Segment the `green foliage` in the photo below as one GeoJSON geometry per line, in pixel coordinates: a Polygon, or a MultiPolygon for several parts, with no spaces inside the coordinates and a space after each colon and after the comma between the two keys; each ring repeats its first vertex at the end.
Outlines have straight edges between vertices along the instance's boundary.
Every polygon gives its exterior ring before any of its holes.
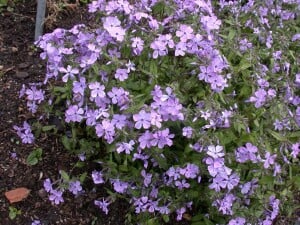
{"type": "Polygon", "coordinates": [[[26,160],[26,163],[31,166],[38,164],[38,162],[42,160],[42,155],[43,151],[42,148],[37,148],[33,150],[28,156],[26,160]]]}
{"type": "Polygon", "coordinates": [[[12,206],[9,206],[9,218],[12,220],[14,220],[17,216],[22,214],[21,210],[19,210],[16,208],[12,206]]]}

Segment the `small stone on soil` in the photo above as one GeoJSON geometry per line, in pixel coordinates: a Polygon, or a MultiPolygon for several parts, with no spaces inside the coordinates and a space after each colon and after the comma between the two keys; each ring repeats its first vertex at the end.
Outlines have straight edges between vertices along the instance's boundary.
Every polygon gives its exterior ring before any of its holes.
{"type": "Polygon", "coordinates": [[[30,66],[29,65],[28,63],[27,63],[21,63],[17,66],[19,67],[17,68],[24,69],[30,66]]]}
{"type": "Polygon", "coordinates": [[[24,78],[28,78],[29,77],[29,73],[27,72],[21,71],[17,71],[19,72],[15,72],[17,73],[15,74],[17,78],[24,79],[24,78]]]}

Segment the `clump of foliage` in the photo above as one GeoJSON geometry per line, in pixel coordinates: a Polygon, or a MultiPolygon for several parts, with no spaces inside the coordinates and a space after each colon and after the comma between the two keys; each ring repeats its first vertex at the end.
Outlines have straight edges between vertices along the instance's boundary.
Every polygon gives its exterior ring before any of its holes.
{"type": "MultiPolygon", "coordinates": [[[[266,0],[261,1],[157,0],[143,0],[137,1],[115,0],[107,1],[100,0],[89,3],[89,11],[94,17],[96,28],[80,24],[69,30],[57,29],[41,38],[36,44],[42,50],[41,57],[47,61],[47,70],[44,83],[22,88],[21,95],[27,99],[28,108],[32,113],[41,114],[40,121],[32,126],[36,133],[56,131],[62,136],[61,140],[66,149],[80,156],[80,161],[77,165],[83,170],[88,163],[97,162],[97,168],[89,174],[85,172],[77,176],[60,171],[61,179],[54,181],[47,179],[43,184],[53,204],[63,203],[63,193],[68,190],[77,196],[83,190],[85,177],[90,177],[96,187],[104,183],[111,186],[110,196],[104,199],[95,199],[95,204],[107,215],[110,203],[120,197],[129,200],[132,214],[127,218],[129,224],[160,224],[168,221],[170,213],[175,213],[177,220],[181,220],[184,214],[193,211],[192,224],[272,224],[280,213],[290,215],[294,212],[293,197],[300,187],[299,173],[300,133],[300,98],[299,94],[300,80],[298,53],[300,49],[299,18],[300,4],[295,0],[276,1],[266,0]],[[41,124],[54,118],[60,123],[45,126],[41,124]]],[[[14,127],[24,143],[32,143],[34,139],[30,125],[25,121],[23,127],[14,127]]]]}

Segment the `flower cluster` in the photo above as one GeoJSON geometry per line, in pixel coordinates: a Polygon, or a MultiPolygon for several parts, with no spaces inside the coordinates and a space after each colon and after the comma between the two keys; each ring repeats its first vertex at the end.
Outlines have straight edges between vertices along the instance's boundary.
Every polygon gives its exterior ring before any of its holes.
{"type": "MultiPolygon", "coordinates": [[[[96,1],[89,3],[88,10],[97,22],[94,28],[79,23],[69,30],[58,29],[41,37],[35,44],[42,50],[41,58],[47,60],[47,70],[44,83],[22,88],[21,95],[26,98],[29,110],[33,113],[38,112],[36,108],[47,100],[47,112],[43,118],[53,115],[60,116],[65,127],[69,132],[62,139],[67,149],[79,154],[81,165],[88,164],[91,158],[100,164],[92,171],[87,172],[96,187],[106,183],[114,192],[108,197],[95,200],[94,204],[107,214],[111,203],[122,194],[131,204],[130,210],[138,216],[146,214],[154,218],[160,213],[166,222],[170,213],[176,213],[179,221],[193,208],[214,224],[272,224],[279,212],[279,205],[285,203],[279,199],[284,183],[288,182],[293,187],[299,185],[293,177],[298,175],[299,149],[300,101],[299,93],[300,83],[298,51],[300,37],[293,32],[299,29],[299,1],[295,0],[276,2],[267,0],[252,1],[169,0],[165,1],[149,0],[130,1],[124,0],[96,1]],[[47,85],[49,94],[45,95],[42,87],[47,85]],[[217,210],[223,219],[213,216],[217,210]],[[263,193],[275,193],[270,197],[263,193]]],[[[48,178],[43,184],[53,204],[63,203],[63,192],[67,189],[76,196],[83,191],[82,180],[65,178],[55,181],[56,189],[48,178]]],[[[29,124],[25,122],[23,127],[14,127],[24,143],[32,143],[34,139],[29,124]]]]}

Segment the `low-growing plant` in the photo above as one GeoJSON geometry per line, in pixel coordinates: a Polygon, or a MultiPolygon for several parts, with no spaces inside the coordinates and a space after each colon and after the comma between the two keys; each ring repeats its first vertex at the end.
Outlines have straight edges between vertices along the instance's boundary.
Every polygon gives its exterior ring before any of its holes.
{"type": "MultiPolygon", "coordinates": [[[[95,203],[106,215],[109,211],[109,205],[119,197],[127,200],[131,205],[127,219],[127,224],[161,224],[170,220],[169,215],[175,212],[177,221],[191,216],[192,225],[209,224],[273,224],[280,215],[291,216],[297,207],[294,197],[299,190],[300,116],[300,99],[299,95],[300,79],[298,53],[300,49],[299,0],[273,1],[231,1],[179,0],[105,1],[99,0],[89,3],[89,10],[97,26],[92,28],[82,24],[75,25],[71,30],[57,29],[39,39],[36,44],[42,49],[41,58],[47,61],[47,70],[44,83],[23,86],[20,96],[26,98],[28,109],[35,114],[41,114],[39,123],[49,122],[50,126],[55,125],[55,133],[61,135],[62,144],[70,152],[78,155],[80,160],[76,165],[83,170],[87,164],[96,163],[97,167],[89,174],[84,171],[80,178],[65,171],[60,171],[61,178],[55,181],[46,178],[44,186],[54,204],[63,202],[63,193],[68,190],[77,196],[83,189],[86,176],[93,180],[95,187],[105,183],[112,188],[107,198],[95,199],[95,203]]],[[[30,125],[25,121],[22,127],[14,127],[24,143],[33,143],[34,139],[30,125]]],[[[36,128],[43,127],[37,123],[31,125],[36,128]]]]}
{"type": "Polygon", "coordinates": [[[16,208],[12,206],[9,206],[9,218],[12,220],[17,219],[15,218],[19,215],[21,215],[21,210],[19,210],[16,208]]]}
{"type": "Polygon", "coordinates": [[[43,151],[42,148],[37,148],[33,150],[28,156],[26,160],[26,162],[27,164],[32,166],[38,164],[39,161],[42,160],[42,155],[43,151]]]}

